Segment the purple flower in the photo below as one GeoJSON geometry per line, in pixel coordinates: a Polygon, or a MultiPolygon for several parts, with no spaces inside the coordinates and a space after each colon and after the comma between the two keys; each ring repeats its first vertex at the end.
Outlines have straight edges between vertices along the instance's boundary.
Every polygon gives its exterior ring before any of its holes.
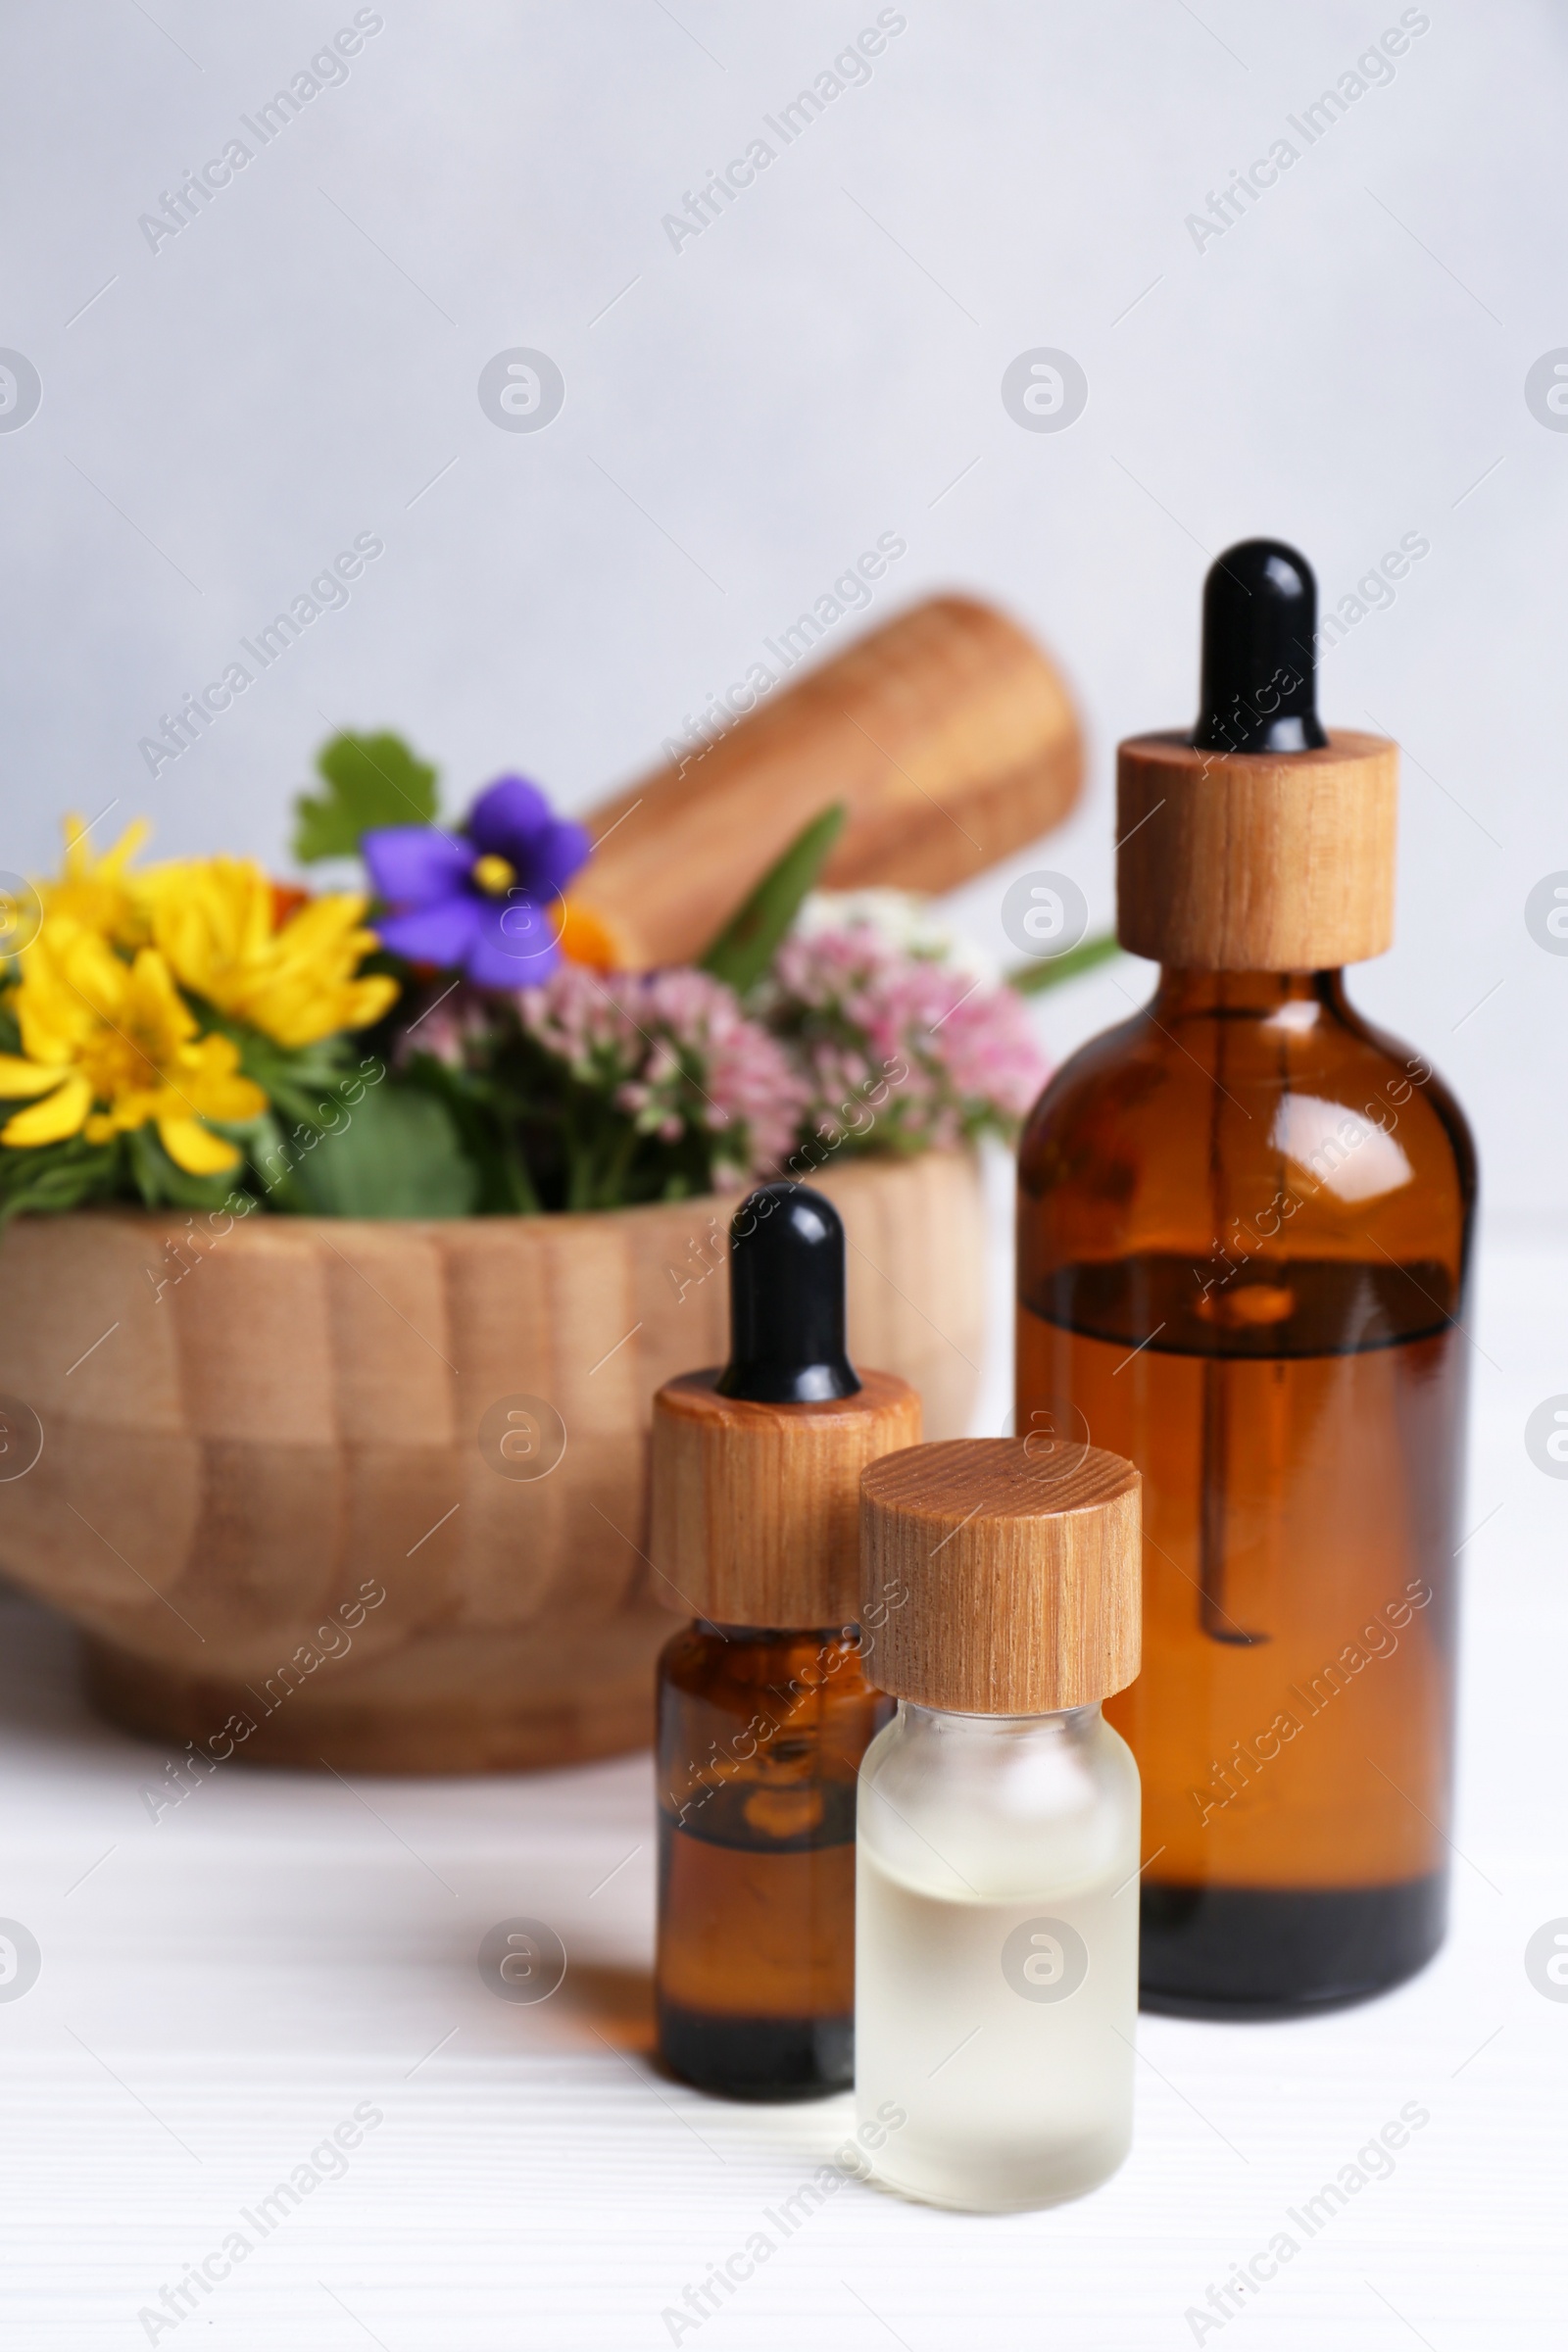
{"type": "Polygon", "coordinates": [[[414,961],[461,971],[478,987],[514,989],[545,980],[560,963],[559,921],[551,918],[564,885],[589,857],[590,841],[583,826],[556,817],[542,790],[518,776],[504,776],[477,798],[460,836],[423,824],[372,829],[362,838],[362,853],[377,893],[391,910],[374,925],[385,948],[414,961]]]}

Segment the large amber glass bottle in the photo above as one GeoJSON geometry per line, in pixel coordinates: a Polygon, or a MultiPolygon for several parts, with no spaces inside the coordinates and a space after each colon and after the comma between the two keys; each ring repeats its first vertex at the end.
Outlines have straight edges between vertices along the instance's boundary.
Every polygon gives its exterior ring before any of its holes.
{"type": "Polygon", "coordinates": [[[1276,613],[1281,640],[1221,696],[1213,672],[1227,586],[1210,575],[1202,738],[1147,738],[1122,747],[1119,934],[1165,968],[1150,1005],[1069,1061],[1037,1104],[1020,1151],[1017,1426],[1044,1461],[1087,1441],[1131,1457],[1144,1473],[1144,1672],[1106,1710],[1136,1753],[1144,1786],[1143,1995],[1147,2005],[1211,2016],[1278,2014],[1364,1996],[1407,1976],[1435,1951],[1445,1928],[1456,1578],[1468,1341],[1463,1328],[1476,1162],[1462,1112],[1424,1058],[1367,1024],[1348,1003],[1340,964],[1382,951],[1391,930],[1394,748],[1367,737],[1323,738],[1312,714],[1310,575],[1300,559],[1264,541],[1220,559],[1265,604],[1289,564],[1308,609],[1276,613]],[[1217,704],[1236,749],[1212,741],[1217,704]]]}

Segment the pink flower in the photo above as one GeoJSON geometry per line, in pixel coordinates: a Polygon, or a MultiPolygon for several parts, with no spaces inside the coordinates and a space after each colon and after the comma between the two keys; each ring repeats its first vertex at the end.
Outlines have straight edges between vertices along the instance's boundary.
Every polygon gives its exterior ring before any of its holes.
{"type": "Polygon", "coordinates": [[[1010,989],[980,984],[937,956],[908,954],[865,922],[788,939],[778,953],[766,999],[765,1016],[775,1033],[789,1040],[809,1085],[812,1131],[859,1148],[914,1150],[956,1145],[989,1130],[1010,1134],[1030,1108],[1047,1074],[1022,1000],[1010,989]]]}
{"type": "MultiPolygon", "coordinates": [[[[422,1011],[398,1027],[393,1050],[394,1067],[402,1071],[418,1055],[427,1055],[453,1071],[465,1067],[474,1050],[482,1048],[493,1029],[493,1007],[482,994],[464,983],[447,983],[422,1011]]],[[[417,990],[408,990],[400,1011],[417,1002],[417,990]]]]}
{"type": "Polygon", "coordinates": [[[520,1024],[542,1049],[565,1063],[579,1083],[614,1102],[641,1132],[669,1145],[698,1130],[713,1138],[713,1162],[719,1181],[740,1184],[780,1162],[799,1131],[810,1093],[776,1039],[743,1012],[732,989],[695,968],[600,977],[582,965],[563,964],[545,984],[517,993],[520,1024]]]}

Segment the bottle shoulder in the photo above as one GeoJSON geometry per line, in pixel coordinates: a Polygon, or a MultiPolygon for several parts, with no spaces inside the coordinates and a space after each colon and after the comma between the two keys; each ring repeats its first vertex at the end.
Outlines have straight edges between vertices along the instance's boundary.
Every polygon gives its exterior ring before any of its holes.
{"type": "Polygon", "coordinates": [[[839,1633],[745,1636],[734,1628],[722,1633],[699,1623],[681,1629],[661,1653],[657,1687],[657,1765],[662,1807],[695,1834],[722,1842],[729,1832],[745,1844],[747,1822],[790,1823],[813,1834],[816,1817],[839,1819],[839,1798],[853,1819],[854,1786],[859,1759],[894,1703],[866,1681],[856,1638],[839,1633]],[[813,1788],[811,1820],[800,1809],[813,1788]]]}
{"type": "Polygon", "coordinates": [[[1478,1186],[1479,1164],[1473,1130],[1452,1090],[1421,1051],[1382,1030],[1359,1014],[1352,1014],[1349,1025],[1393,1076],[1385,1082],[1384,1093],[1407,1078],[1413,1088],[1409,1100],[1417,1105],[1415,1123],[1430,1122],[1446,1140],[1452,1161],[1456,1182],[1467,1203],[1473,1206],[1478,1186]]]}
{"type": "Polygon", "coordinates": [[[1020,1264],[1027,1280],[1049,1266],[1144,1252],[1206,1256],[1232,1249],[1332,1259],[1442,1265],[1446,1312],[1461,1286],[1476,1195],[1476,1155],[1468,1124],[1450,1091],[1421,1053],[1364,1020],[1326,974],[1322,989],[1238,1005],[1162,991],[1133,1018],[1086,1046],[1059,1070],[1031,1114],[1019,1150],[1020,1264]]]}
{"type": "Polygon", "coordinates": [[[1253,1113],[1288,1095],[1306,1095],[1386,1123],[1442,1135],[1455,1162],[1473,1177],[1476,1152],[1469,1125],[1452,1092],[1419,1050],[1372,1024],[1342,1003],[1337,1016],[1299,1024],[1287,1016],[1217,1015],[1209,1009],[1160,1014],[1153,1001],[1124,1022],[1082,1045],[1055,1072],[1028,1115],[1019,1152],[1033,1174],[1059,1173],[1054,1160],[1064,1147],[1090,1148],[1096,1130],[1133,1137],[1191,1119],[1219,1088],[1234,1090],[1233,1111],[1253,1113]]]}
{"type": "Polygon", "coordinates": [[[884,1874],[916,1889],[958,1899],[1004,1899],[1096,1882],[1136,1865],[1140,1811],[1139,1777],[1130,1748],[1096,1710],[1093,1723],[1071,1738],[988,1741],[970,1718],[957,1738],[950,1737],[951,1717],[934,1733],[902,1712],[872,1740],[861,1765],[858,1835],[866,1855],[884,1874]]]}
{"type": "Polygon", "coordinates": [[[730,1710],[748,1709],[764,1701],[790,1709],[805,1701],[819,1705],[839,1697],[855,1704],[876,1694],[865,1674],[858,1629],[843,1628],[782,1632],[712,1628],[699,1620],[681,1627],[664,1644],[658,1661],[658,1682],[661,1693],[730,1710]]]}

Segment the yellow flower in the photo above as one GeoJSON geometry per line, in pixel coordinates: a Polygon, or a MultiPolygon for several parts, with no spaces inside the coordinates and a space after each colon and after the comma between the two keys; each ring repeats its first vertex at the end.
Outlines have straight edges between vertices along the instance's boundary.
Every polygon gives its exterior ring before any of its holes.
{"type": "Polygon", "coordinates": [[[361,895],[332,895],[311,900],[275,927],[274,886],[253,860],[220,857],[155,867],[141,881],[151,911],[152,938],[182,986],[233,1018],[244,1020],[286,1047],[302,1047],[377,1019],[398,996],[398,982],[386,975],[355,977],[364,956],[378,944],[373,933],[360,925],[368,901],[361,895]]]}
{"type": "Polygon", "coordinates": [[[0,1097],[39,1097],[0,1128],[0,1144],[27,1149],[81,1134],[96,1144],[154,1122],[170,1157],[190,1174],[217,1173],[234,1167],[242,1155],[202,1122],[255,1118],[267,1108],[267,1096],[240,1072],[235,1045],[221,1035],[201,1036],[162,953],[143,946],[127,963],[101,935],[69,914],[51,912],[24,956],[22,978],[6,1000],[19,1024],[24,1055],[0,1054],[0,1097]]]}
{"type": "Polygon", "coordinates": [[[66,845],[63,874],[57,879],[36,885],[44,912],[63,915],[130,949],[147,943],[147,916],[140,893],[143,877],[126,875],[126,865],[148,837],[150,826],[144,817],[129,824],[112,849],[96,858],[88,849],[89,826],[79,814],[72,813],[64,819],[66,845]]]}

